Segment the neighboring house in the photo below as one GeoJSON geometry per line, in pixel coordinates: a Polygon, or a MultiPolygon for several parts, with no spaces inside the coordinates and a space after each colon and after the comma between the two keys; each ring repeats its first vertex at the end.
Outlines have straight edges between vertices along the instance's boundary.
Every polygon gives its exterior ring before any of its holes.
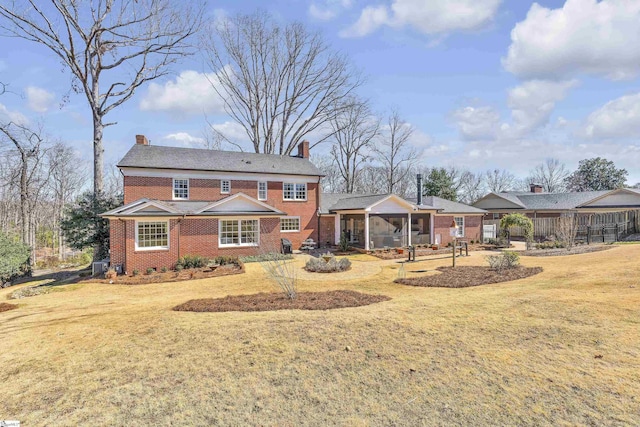
{"type": "Polygon", "coordinates": [[[320,194],[320,180],[323,174],[309,161],[309,144],[306,140],[299,145],[297,156],[287,156],[159,146],[151,146],[143,135],[137,135],[135,144],[117,165],[124,176],[124,205],[100,215],[110,220],[110,263],[126,272],[151,268],[173,267],[182,255],[198,255],[210,257],[221,255],[247,256],[281,250],[281,238],[291,240],[294,249],[300,248],[305,240],[310,238],[322,244],[338,244],[342,231],[348,236],[350,244],[369,250],[386,247],[402,247],[414,244],[448,244],[452,239],[448,231],[454,220],[459,226],[458,237],[473,240],[481,239],[484,210],[430,196],[414,202],[392,195],[320,194]]]}
{"type": "Polygon", "coordinates": [[[571,213],[576,213],[580,215],[591,214],[610,214],[640,210],[640,189],[622,189],[599,191],[560,193],[548,193],[542,192],[542,187],[531,184],[531,192],[512,192],[490,193],[475,202],[473,206],[487,211],[486,219],[499,219],[503,216],[510,213],[522,213],[532,218],[557,217],[571,213]]]}
{"type": "Polygon", "coordinates": [[[143,135],[137,135],[136,143],[118,164],[124,178],[124,205],[101,215],[110,220],[110,265],[123,266],[124,272],[149,268],[173,267],[180,256],[196,254],[211,257],[219,255],[253,255],[263,252],[280,251],[281,238],[288,238],[297,249],[306,238],[317,240],[320,181],[322,174],[309,160],[309,144],[306,140],[298,146],[298,156],[286,156],[159,146],[151,146],[143,135]]]}
{"type": "Polygon", "coordinates": [[[482,217],[486,212],[480,209],[436,197],[426,197],[421,200],[407,200],[394,195],[323,194],[321,198],[320,219],[320,237],[322,243],[338,243],[343,232],[350,244],[369,250],[387,247],[401,247],[418,244],[437,244],[446,245],[453,240],[449,231],[454,220],[458,226],[458,238],[469,240],[480,240],[482,233],[482,217]]]}

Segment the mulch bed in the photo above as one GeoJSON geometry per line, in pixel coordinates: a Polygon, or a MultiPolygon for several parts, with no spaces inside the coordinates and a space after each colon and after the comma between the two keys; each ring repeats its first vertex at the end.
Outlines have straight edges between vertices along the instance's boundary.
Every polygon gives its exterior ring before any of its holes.
{"type": "Polygon", "coordinates": [[[186,269],[179,272],[175,271],[167,271],[166,273],[156,272],[149,275],[142,273],[136,276],[130,275],[119,275],[112,281],[108,279],[95,278],[95,277],[85,279],[86,282],[128,285],[140,285],[158,283],[176,282],[181,281],[201,279],[231,275],[244,273],[244,266],[239,266],[231,264],[229,265],[219,266],[214,269],[208,268],[186,269]]]}
{"type": "Polygon", "coordinates": [[[451,267],[439,267],[436,269],[442,273],[440,274],[411,278],[397,279],[394,282],[412,286],[429,287],[463,288],[488,284],[512,281],[532,276],[543,271],[542,267],[519,267],[498,271],[494,270],[489,267],[477,266],[460,266],[455,268],[451,267]]]}
{"type": "Polygon", "coordinates": [[[0,303],[0,312],[3,312],[18,308],[18,305],[7,303],[0,303]]]}
{"type": "Polygon", "coordinates": [[[339,290],[337,291],[313,292],[304,292],[298,293],[296,298],[292,300],[281,293],[261,293],[249,295],[228,296],[223,298],[190,300],[173,308],[174,311],[213,312],[221,312],[238,311],[247,312],[285,310],[295,309],[302,310],[323,310],[363,306],[390,300],[388,296],[367,294],[348,290],[339,290]]]}
{"type": "Polygon", "coordinates": [[[520,252],[520,255],[527,256],[539,257],[546,256],[561,256],[581,254],[587,253],[596,252],[607,250],[612,248],[612,246],[604,246],[601,245],[597,246],[580,246],[574,247],[569,250],[565,248],[543,249],[536,249],[520,252]]]}

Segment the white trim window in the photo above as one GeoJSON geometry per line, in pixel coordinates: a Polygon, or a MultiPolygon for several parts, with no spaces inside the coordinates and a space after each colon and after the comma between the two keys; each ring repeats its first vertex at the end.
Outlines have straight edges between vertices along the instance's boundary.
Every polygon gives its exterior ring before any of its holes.
{"type": "Polygon", "coordinates": [[[231,191],[231,181],[229,180],[221,180],[221,194],[229,194],[231,191]]]}
{"type": "Polygon", "coordinates": [[[493,218],[494,220],[499,219],[500,219],[500,213],[493,213],[493,218]]]}
{"type": "Polygon", "coordinates": [[[246,246],[259,246],[259,219],[219,219],[219,247],[246,246]]]}
{"type": "Polygon", "coordinates": [[[169,249],[169,221],[136,221],[135,238],[135,246],[136,250],[164,250],[169,249]]]}
{"type": "Polygon", "coordinates": [[[258,193],[257,191],[258,196],[258,200],[262,201],[266,201],[267,199],[268,193],[268,189],[267,182],[263,181],[261,181],[257,183],[257,187],[258,193]]]}
{"type": "Polygon", "coordinates": [[[280,226],[281,232],[300,232],[300,217],[284,217],[280,219],[280,226]]]}
{"type": "Polygon", "coordinates": [[[283,183],[283,200],[294,200],[303,201],[307,200],[307,183],[283,183]]]}
{"type": "Polygon", "coordinates": [[[464,217],[454,217],[454,222],[455,220],[457,227],[458,225],[457,233],[456,237],[464,237],[464,226],[465,220],[464,222],[464,217]]]}
{"type": "Polygon", "coordinates": [[[173,178],[173,200],[189,200],[189,179],[181,179],[173,178]]]}

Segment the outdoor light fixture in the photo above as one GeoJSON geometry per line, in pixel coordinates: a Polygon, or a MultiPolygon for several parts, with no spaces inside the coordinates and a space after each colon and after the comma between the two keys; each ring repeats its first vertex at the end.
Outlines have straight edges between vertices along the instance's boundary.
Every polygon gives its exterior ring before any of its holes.
{"type": "Polygon", "coordinates": [[[456,265],[456,252],[457,240],[456,242],[458,228],[459,228],[455,220],[456,219],[453,219],[450,228],[450,236],[453,237],[452,254],[453,269],[456,265]]]}

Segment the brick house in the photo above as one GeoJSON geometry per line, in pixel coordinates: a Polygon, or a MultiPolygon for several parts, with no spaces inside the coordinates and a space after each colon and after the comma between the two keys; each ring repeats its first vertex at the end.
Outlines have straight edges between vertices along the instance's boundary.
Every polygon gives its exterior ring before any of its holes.
{"type": "Polygon", "coordinates": [[[135,144],[118,164],[124,178],[124,205],[100,215],[110,220],[110,263],[126,272],[151,268],[173,267],[180,256],[199,255],[210,257],[221,255],[245,256],[281,251],[281,238],[291,240],[294,249],[298,249],[307,238],[328,245],[338,244],[343,231],[349,236],[350,244],[367,250],[385,247],[400,247],[415,244],[446,244],[450,242],[449,228],[453,220],[459,225],[458,238],[480,240],[483,210],[433,197],[413,201],[390,195],[321,194],[320,183],[323,174],[309,161],[309,144],[306,140],[299,145],[297,155],[289,156],[158,146],[151,146],[143,135],[137,135],[135,144]]]}

